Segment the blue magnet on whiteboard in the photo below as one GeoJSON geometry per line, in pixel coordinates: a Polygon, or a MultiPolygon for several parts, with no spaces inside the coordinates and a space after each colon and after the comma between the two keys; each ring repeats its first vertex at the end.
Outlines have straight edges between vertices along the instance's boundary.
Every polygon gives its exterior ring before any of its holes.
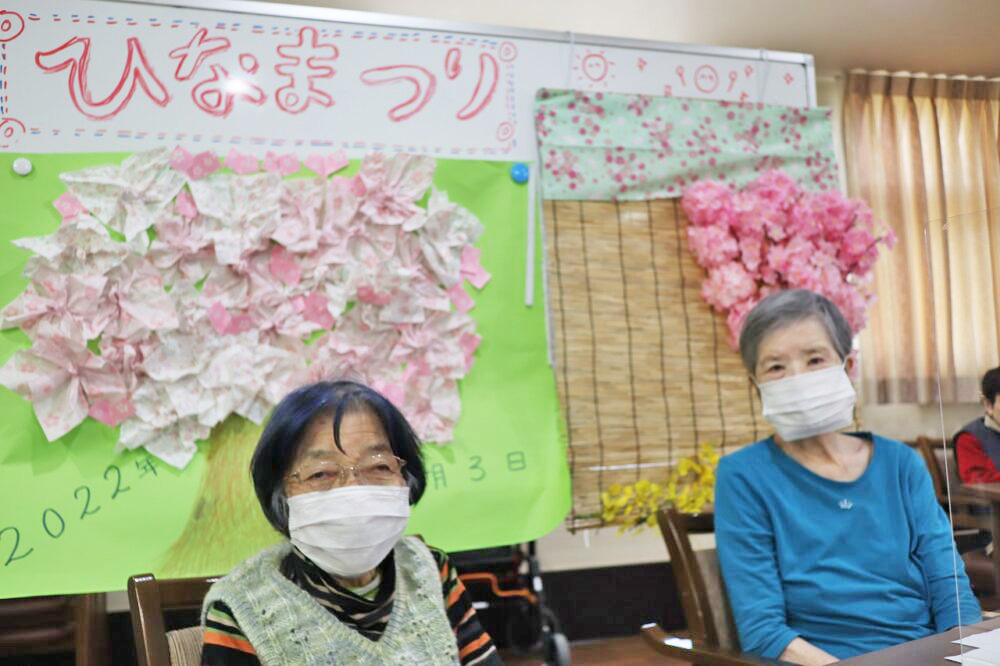
{"type": "Polygon", "coordinates": [[[528,165],[524,163],[517,163],[511,167],[510,174],[513,181],[518,184],[523,184],[529,181],[530,174],[530,170],[528,165]]]}
{"type": "Polygon", "coordinates": [[[17,175],[26,176],[32,172],[33,166],[29,159],[23,157],[13,160],[12,169],[17,175]]]}

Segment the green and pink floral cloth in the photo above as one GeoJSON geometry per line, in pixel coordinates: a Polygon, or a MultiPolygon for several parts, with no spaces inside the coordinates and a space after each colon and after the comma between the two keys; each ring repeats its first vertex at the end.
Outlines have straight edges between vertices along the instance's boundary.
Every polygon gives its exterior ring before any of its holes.
{"type": "Polygon", "coordinates": [[[535,100],[535,117],[542,174],[543,195],[548,199],[627,200],[679,197],[690,184],[705,179],[717,179],[736,187],[744,186],[766,171],[780,168],[802,186],[813,191],[836,190],[838,178],[833,146],[830,109],[803,109],[763,104],[596,92],[541,90],[535,100]]]}

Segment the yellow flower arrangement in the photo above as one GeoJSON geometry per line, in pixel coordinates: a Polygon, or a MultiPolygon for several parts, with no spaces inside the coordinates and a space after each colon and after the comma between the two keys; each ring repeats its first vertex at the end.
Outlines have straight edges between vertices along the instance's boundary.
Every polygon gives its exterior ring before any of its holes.
{"type": "Polygon", "coordinates": [[[720,455],[711,443],[703,442],[695,454],[680,459],[669,475],[665,485],[644,479],[626,485],[614,484],[601,494],[602,518],[605,523],[619,523],[619,532],[634,529],[656,526],[656,512],[671,505],[683,513],[698,513],[714,502],[715,473],[720,455]]]}

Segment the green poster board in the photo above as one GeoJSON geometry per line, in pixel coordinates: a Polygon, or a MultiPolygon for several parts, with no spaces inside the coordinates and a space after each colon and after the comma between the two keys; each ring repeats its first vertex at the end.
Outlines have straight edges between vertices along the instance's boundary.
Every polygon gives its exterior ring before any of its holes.
{"type": "MultiPolygon", "coordinates": [[[[180,472],[142,451],[115,453],[116,430],[88,420],[56,442],[47,442],[27,401],[0,386],[0,598],[124,589],[128,575],[150,572],[167,578],[219,574],[280,537],[264,522],[249,480],[248,462],[261,428],[234,416],[216,428],[189,465],[180,472]]],[[[482,263],[494,278],[478,295],[472,313],[483,339],[473,369],[460,386],[463,411],[451,445],[424,447],[428,487],[410,522],[410,533],[420,533],[427,542],[450,552],[533,540],[554,528],[569,511],[570,485],[553,372],[547,362],[544,308],[523,306],[527,188],[511,181],[510,163],[439,159],[434,184],[483,221],[482,263]]],[[[20,272],[29,253],[8,243],[12,239],[51,232],[61,219],[50,203],[64,191],[58,173],[121,161],[122,154],[29,155],[35,170],[25,178],[11,172],[12,154],[0,157],[0,305],[10,302],[27,284],[20,272]]],[[[19,330],[0,332],[0,364],[29,341],[19,330]]],[[[539,280],[535,303],[544,303],[539,280]]]]}

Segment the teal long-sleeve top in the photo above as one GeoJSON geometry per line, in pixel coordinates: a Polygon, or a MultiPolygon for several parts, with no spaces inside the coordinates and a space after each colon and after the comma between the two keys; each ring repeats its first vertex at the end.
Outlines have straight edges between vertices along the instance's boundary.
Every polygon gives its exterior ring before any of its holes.
{"type": "Polygon", "coordinates": [[[717,471],[715,521],[718,556],[743,650],[774,659],[798,636],[841,659],[910,641],[962,624],[981,621],[980,607],[971,590],[962,560],[957,555],[949,521],[936,499],[927,468],[916,452],[900,442],[865,433],[855,435],[872,441],[873,449],[867,470],[854,482],[838,482],[818,476],[784,453],[771,437],[722,458],[717,471]]]}

